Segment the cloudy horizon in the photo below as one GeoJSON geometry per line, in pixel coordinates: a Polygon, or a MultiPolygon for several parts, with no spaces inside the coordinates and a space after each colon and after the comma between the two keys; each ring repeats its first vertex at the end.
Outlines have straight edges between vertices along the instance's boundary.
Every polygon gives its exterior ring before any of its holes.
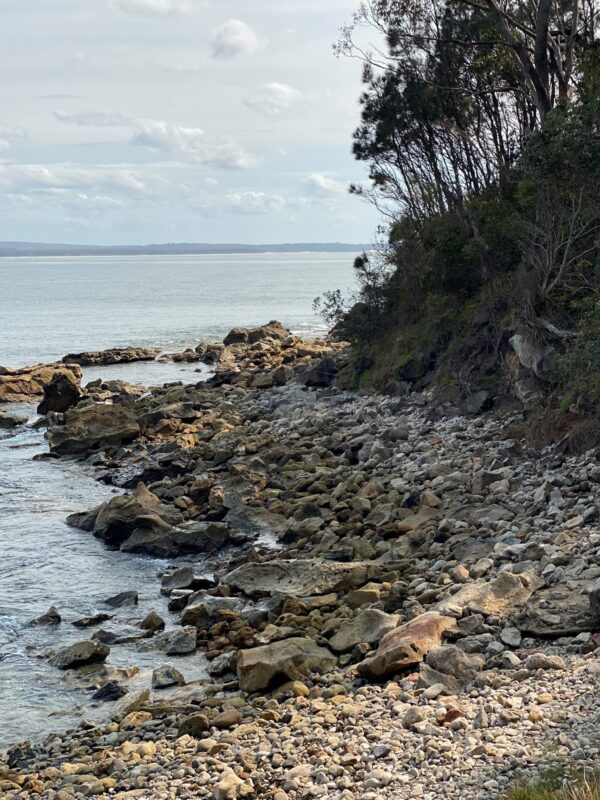
{"type": "Polygon", "coordinates": [[[331,45],[356,8],[357,0],[331,0],[325,5],[314,0],[255,0],[251,7],[239,0],[64,0],[28,0],[27,9],[11,0],[0,0],[7,42],[0,57],[5,87],[0,129],[0,239],[95,244],[127,244],[170,241],[231,242],[372,241],[378,220],[375,210],[348,192],[348,183],[364,181],[367,170],[351,156],[352,134],[359,120],[360,63],[335,57],[331,45]]]}

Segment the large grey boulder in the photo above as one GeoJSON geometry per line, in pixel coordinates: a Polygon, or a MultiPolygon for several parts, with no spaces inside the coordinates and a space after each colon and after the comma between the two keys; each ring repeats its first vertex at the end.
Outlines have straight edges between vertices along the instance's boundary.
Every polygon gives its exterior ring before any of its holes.
{"type": "Polygon", "coordinates": [[[283,640],[260,647],[239,651],[237,662],[237,674],[241,691],[251,692],[259,691],[267,688],[275,678],[294,680],[300,675],[326,672],[336,664],[337,658],[327,648],[321,647],[309,638],[296,637],[283,640]]]}
{"type": "Polygon", "coordinates": [[[85,640],[87,641],[78,642],[59,651],[49,660],[49,664],[62,670],[74,669],[85,665],[104,662],[110,653],[110,648],[101,642],[97,641],[85,640]]]}
{"type": "Polygon", "coordinates": [[[243,565],[227,574],[223,579],[224,584],[249,596],[257,596],[275,593],[298,597],[325,594],[335,591],[347,591],[365,584],[371,562],[336,563],[320,559],[298,559],[290,561],[278,559],[262,563],[256,562],[243,565]]]}

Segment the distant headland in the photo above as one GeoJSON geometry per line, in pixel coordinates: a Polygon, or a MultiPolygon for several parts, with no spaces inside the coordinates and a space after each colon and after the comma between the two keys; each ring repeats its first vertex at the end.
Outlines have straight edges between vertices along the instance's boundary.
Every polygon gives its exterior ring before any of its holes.
{"type": "Polygon", "coordinates": [[[239,243],[173,243],[138,245],[82,245],[72,244],[0,241],[0,257],[51,256],[110,256],[133,255],[197,255],[240,254],[322,252],[327,253],[357,253],[373,249],[373,244],[355,244],[334,242],[320,243],[247,244],[239,243]]]}

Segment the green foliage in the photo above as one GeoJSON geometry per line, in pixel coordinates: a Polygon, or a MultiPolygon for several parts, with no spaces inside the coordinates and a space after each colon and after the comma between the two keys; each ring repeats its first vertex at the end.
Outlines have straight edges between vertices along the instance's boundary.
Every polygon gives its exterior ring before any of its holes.
{"type": "Polygon", "coordinates": [[[565,776],[565,770],[559,767],[554,769],[550,769],[537,781],[517,788],[509,794],[506,800],[600,800],[600,773],[596,772],[577,774],[571,777],[565,776]]]}
{"type": "Polygon", "coordinates": [[[568,392],[571,399],[571,405],[574,397],[581,410],[587,413],[600,413],[600,298],[596,297],[583,303],[583,313],[574,342],[565,352],[556,358],[556,368],[557,376],[563,389],[568,392]]]}

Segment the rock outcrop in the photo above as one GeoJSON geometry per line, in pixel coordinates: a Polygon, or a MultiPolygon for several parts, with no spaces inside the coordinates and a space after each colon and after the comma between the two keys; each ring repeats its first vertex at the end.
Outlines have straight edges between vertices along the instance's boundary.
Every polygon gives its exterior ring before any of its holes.
{"type": "Polygon", "coordinates": [[[136,438],[139,434],[140,428],[132,412],[122,406],[112,405],[95,404],[91,405],[82,405],[68,411],[63,416],[53,420],[47,433],[48,440],[51,452],[62,455],[82,455],[101,448],[117,447],[136,438]]]}
{"type": "Polygon", "coordinates": [[[0,402],[13,403],[41,401],[44,395],[44,389],[52,383],[59,376],[64,376],[69,383],[79,386],[82,374],[80,367],[74,364],[57,364],[38,365],[16,369],[0,367],[0,402]]]}
{"type": "Polygon", "coordinates": [[[333,667],[337,658],[326,648],[318,646],[312,639],[295,637],[252,649],[239,651],[237,663],[237,673],[240,687],[243,691],[252,692],[266,689],[276,678],[293,680],[299,675],[304,675],[316,672],[325,672],[333,667]]]}

